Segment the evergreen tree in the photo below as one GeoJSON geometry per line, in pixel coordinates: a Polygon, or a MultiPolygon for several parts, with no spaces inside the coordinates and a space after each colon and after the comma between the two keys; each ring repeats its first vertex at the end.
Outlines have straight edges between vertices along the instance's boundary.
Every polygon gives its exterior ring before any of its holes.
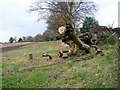
{"type": "Polygon", "coordinates": [[[18,42],[23,42],[23,39],[21,38],[19,38],[18,42]]]}
{"type": "Polygon", "coordinates": [[[13,43],[14,39],[13,37],[10,37],[9,42],[12,43],[13,43]]]}
{"type": "Polygon", "coordinates": [[[93,26],[99,26],[97,19],[96,21],[95,18],[90,17],[86,17],[83,23],[83,25],[81,29],[80,30],[81,33],[89,32],[89,29],[93,26]]]}

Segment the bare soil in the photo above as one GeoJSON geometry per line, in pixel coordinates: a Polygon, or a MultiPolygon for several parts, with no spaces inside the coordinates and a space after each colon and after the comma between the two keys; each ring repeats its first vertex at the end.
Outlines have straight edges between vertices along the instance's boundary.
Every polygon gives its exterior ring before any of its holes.
{"type": "Polygon", "coordinates": [[[23,42],[19,43],[10,43],[4,44],[0,44],[0,51],[1,49],[3,53],[4,52],[14,50],[19,48],[23,46],[29,45],[35,43],[33,42],[23,42]]]}

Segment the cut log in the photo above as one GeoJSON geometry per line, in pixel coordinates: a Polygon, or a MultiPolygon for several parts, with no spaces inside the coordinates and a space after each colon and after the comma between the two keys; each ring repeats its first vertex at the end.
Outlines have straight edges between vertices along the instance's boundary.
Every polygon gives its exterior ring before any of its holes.
{"type": "Polygon", "coordinates": [[[99,40],[96,34],[92,34],[92,36],[91,40],[90,40],[93,45],[97,45],[99,42],[99,40]]]}
{"type": "Polygon", "coordinates": [[[58,28],[58,32],[61,34],[64,34],[66,28],[63,26],[62,26],[58,28]]]}
{"type": "Polygon", "coordinates": [[[59,53],[59,57],[65,58],[69,58],[67,57],[72,53],[68,50],[60,50],[59,53]]]}
{"type": "Polygon", "coordinates": [[[86,33],[79,35],[80,40],[84,42],[84,43],[90,45],[94,45],[92,44],[97,45],[99,42],[99,40],[96,34],[94,34],[86,32],[86,33]]]}
{"type": "Polygon", "coordinates": [[[49,57],[49,59],[52,59],[52,56],[47,53],[45,53],[41,56],[44,57],[49,57]]]}

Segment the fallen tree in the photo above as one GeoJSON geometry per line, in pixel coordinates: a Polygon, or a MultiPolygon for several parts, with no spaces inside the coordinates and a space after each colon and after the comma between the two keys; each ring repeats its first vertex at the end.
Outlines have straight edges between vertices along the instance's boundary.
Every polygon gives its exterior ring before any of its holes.
{"type": "MultiPolygon", "coordinates": [[[[97,35],[93,34],[89,33],[91,34],[87,33],[84,34],[79,36],[75,34],[77,33],[75,31],[72,27],[71,24],[66,24],[66,26],[63,26],[59,27],[58,32],[63,35],[63,37],[62,41],[67,44],[71,47],[68,43],[69,41],[73,41],[74,44],[72,45],[77,44],[75,45],[79,48],[77,49],[84,50],[85,50],[86,53],[93,53],[93,51],[95,55],[96,54],[102,53],[102,49],[98,48],[99,47],[95,44],[98,44],[99,40],[97,39],[97,35]]],[[[70,51],[69,53],[72,52],[74,51],[70,51]]]]}

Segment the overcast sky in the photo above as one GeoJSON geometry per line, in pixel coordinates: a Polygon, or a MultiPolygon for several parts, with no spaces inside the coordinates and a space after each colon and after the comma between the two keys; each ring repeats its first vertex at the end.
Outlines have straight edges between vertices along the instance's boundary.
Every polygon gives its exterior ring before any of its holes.
{"type": "MultiPolygon", "coordinates": [[[[27,35],[34,36],[39,33],[43,33],[46,29],[47,24],[46,24],[44,20],[43,20],[39,22],[36,21],[38,17],[37,16],[36,14],[31,14],[27,12],[29,10],[29,6],[31,5],[34,0],[1,0],[0,5],[0,42],[8,42],[10,37],[17,37],[17,40],[20,37],[25,36],[29,36],[27,35]]],[[[100,25],[104,25],[108,26],[108,25],[113,23],[114,21],[114,26],[112,27],[118,27],[118,1],[120,0],[90,0],[96,3],[95,4],[98,6],[98,12],[96,14],[96,18],[98,21],[100,25]]]]}

